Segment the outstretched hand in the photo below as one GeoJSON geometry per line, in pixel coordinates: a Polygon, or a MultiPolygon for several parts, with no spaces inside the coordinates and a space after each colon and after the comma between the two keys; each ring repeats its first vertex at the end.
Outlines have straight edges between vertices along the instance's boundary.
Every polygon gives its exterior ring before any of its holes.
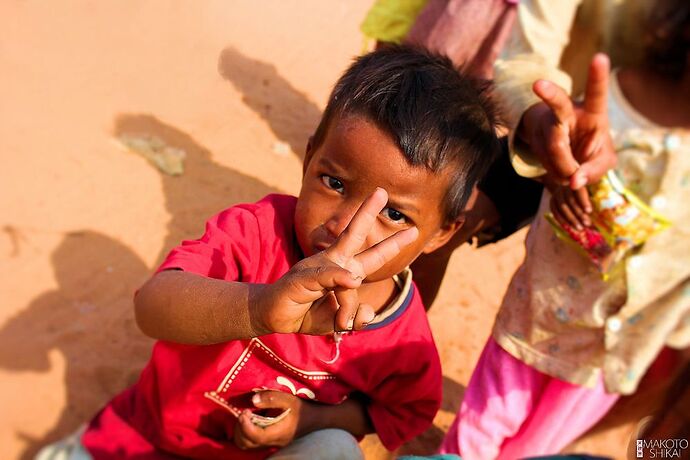
{"type": "Polygon", "coordinates": [[[533,84],[533,91],[544,101],[530,107],[524,114],[519,130],[519,135],[537,156],[547,171],[548,182],[568,186],[574,191],[580,207],[587,213],[591,212],[591,204],[584,186],[595,182],[615,165],[616,157],[609,129],[607,110],[607,99],[610,65],[608,57],[603,54],[597,54],[590,64],[584,99],[581,103],[574,103],[564,89],[549,81],[539,80],[533,84]]]}
{"type": "Polygon", "coordinates": [[[347,227],[331,247],[295,264],[286,274],[273,284],[268,286],[258,307],[259,320],[266,332],[324,334],[336,331],[359,329],[374,318],[374,312],[372,306],[359,303],[356,290],[365,278],[376,271],[393,258],[406,246],[415,240],[419,234],[415,226],[396,233],[369,248],[361,249],[380,212],[386,205],[388,198],[386,191],[378,187],[362,204],[347,227]]]}

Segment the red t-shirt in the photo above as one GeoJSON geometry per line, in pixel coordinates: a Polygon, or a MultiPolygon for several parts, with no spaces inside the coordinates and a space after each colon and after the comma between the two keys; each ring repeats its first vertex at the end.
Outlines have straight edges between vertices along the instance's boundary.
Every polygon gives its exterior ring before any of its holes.
{"type": "MultiPolygon", "coordinates": [[[[334,357],[336,347],[333,337],[296,334],[272,334],[249,340],[237,340],[209,346],[192,346],[160,341],[154,346],[151,359],[135,385],[113,399],[92,421],[81,441],[94,458],[172,459],[177,457],[227,459],[263,459],[276,450],[241,451],[232,441],[237,411],[251,407],[252,390],[259,388],[291,392],[302,398],[329,404],[338,404],[357,391],[365,396],[369,415],[383,444],[391,450],[425,430],[431,423],[440,405],[442,379],[439,359],[421,299],[412,285],[398,309],[383,321],[369,325],[366,329],[346,334],[340,344],[340,357],[331,364],[325,363],[334,357]]],[[[294,232],[295,197],[270,194],[258,203],[238,205],[220,213],[207,222],[205,234],[198,240],[184,242],[170,253],[158,270],[177,268],[213,278],[253,283],[273,283],[302,257],[294,232]]]]}

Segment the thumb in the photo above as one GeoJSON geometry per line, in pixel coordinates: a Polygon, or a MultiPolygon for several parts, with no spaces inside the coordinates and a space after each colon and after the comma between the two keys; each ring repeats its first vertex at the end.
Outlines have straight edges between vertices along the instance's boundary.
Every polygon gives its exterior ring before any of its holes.
{"type": "Polygon", "coordinates": [[[252,402],[256,408],[266,409],[273,408],[286,409],[290,407],[293,396],[283,392],[269,390],[255,393],[252,398],[252,402]]]}
{"type": "Polygon", "coordinates": [[[617,158],[609,138],[607,143],[594,154],[588,158],[570,178],[570,187],[575,190],[585,185],[595,183],[600,179],[611,169],[615,167],[617,158]]]}

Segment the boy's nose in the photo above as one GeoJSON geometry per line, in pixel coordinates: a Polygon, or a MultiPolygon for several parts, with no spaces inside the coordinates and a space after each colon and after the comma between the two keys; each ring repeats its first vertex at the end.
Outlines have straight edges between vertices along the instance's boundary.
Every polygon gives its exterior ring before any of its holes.
{"type": "Polygon", "coordinates": [[[343,205],[325,222],[324,226],[329,233],[334,239],[339,237],[348,225],[358,208],[358,206],[347,205],[343,205]]]}

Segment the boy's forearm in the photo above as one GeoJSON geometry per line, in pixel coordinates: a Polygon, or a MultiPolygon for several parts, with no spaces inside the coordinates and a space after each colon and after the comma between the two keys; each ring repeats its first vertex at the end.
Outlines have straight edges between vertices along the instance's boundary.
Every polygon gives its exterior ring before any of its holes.
{"type": "Polygon", "coordinates": [[[262,328],[257,314],[259,299],[265,285],[230,282],[208,278],[187,272],[175,270],[167,270],[154,275],[138,292],[135,297],[135,310],[137,323],[142,331],[153,338],[188,344],[213,344],[235,339],[245,339],[268,333],[262,328]]]}
{"type": "Polygon", "coordinates": [[[303,405],[303,413],[300,414],[301,425],[297,434],[300,437],[317,430],[331,428],[336,428],[344,430],[357,437],[376,432],[366,410],[366,404],[357,398],[350,398],[340,404],[336,405],[330,405],[308,402],[303,405]]]}

